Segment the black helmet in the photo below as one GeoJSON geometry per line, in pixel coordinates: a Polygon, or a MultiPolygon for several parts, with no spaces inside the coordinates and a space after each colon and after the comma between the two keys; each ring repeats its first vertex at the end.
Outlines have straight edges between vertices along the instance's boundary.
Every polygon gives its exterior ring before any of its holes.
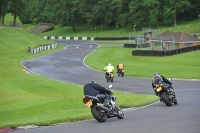
{"type": "Polygon", "coordinates": [[[155,76],[160,76],[159,72],[155,72],[154,75],[155,76]]]}
{"type": "Polygon", "coordinates": [[[92,80],[88,83],[97,83],[93,80],[92,80]]]}

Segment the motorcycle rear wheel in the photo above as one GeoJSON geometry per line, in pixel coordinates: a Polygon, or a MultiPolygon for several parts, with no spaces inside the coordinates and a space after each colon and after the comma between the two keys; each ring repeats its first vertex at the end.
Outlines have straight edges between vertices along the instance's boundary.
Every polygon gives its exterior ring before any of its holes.
{"type": "Polygon", "coordinates": [[[97,106],[95,103],[91,108],[91,111],[94,118],[99,122],[105,122],[107,118],[106,113],[105,112],[101,112],[101,111],[97,106]]]}
{"type": "Polygon", "coordinates": [[[168,97],[166,92],[163,92],[161,95],[163,102],[168,106],[172,106],[172,104],[168,97]]]}
{"type": "Polygon", "coordinates": [[[122,74],[122,77],[124,77],[124,71],[122,74]]]}
{"type": "Polygon", "coordinates": [[[113,82],[113,78],[111,78],[110,81],[113,82]]]}

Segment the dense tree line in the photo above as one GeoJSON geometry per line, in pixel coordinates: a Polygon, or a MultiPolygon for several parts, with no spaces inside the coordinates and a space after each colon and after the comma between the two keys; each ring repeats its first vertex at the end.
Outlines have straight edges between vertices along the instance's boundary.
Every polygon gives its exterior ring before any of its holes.
{"type": "Polygon", "coordinates": [[[0,19],[1,23],[4,23],[4,18],[7,13],[11,13],[14,17],[13,22],[14,25],[16,22],[16,17],[20,17],[19,18],[23,24],[28,23],[34,23],[43,22],[57,24],[67,25],[72,27],[73,31],[78,32],[78,26],[83,24],[94,25],[101,25],[102,30],[104,30],[109,26],[115,26],[117,30],[119,27],[123,27],[128,25],[134,28],[134,25],[146,24],[147,25],[155,25],[155,24],[159,27],[160,24],[166,24],[170,25],[177,26],[177,19],[191,20],[199,17],[200,13],[200,0],[0,0],[0,19]]]}

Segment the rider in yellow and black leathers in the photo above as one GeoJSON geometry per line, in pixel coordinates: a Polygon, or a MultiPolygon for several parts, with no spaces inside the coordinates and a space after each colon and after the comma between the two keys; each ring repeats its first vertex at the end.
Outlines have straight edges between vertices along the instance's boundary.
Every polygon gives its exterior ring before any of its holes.
{"type": "Polygon", "coordinates": [[[109,66],[104,67],[104,71],[106,71],[105,76],[105,78],[108,77],[110,72],[114,72],[114,68],[111,64],[110,62],[108,65],[109,66]]]}

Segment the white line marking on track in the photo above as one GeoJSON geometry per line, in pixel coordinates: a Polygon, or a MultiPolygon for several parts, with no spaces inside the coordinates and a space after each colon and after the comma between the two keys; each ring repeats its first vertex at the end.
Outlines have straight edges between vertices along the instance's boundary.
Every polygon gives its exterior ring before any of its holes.
{"type": "Polygon", "coordinates": [[[159,102],[158,100],[157,102],[150,104],[148,104],[148,105],[136,108],[131,108],[123,109],[124,113],[127,112],[133,111],[145,108],[153,105],[159,102]]]}
{"type": "Polygon", "coordinates": [[[181,92],[179,91],[200,91],[200,88],[194,88],[192,89],[187,89],[175,90],[175,92],[177,91],[181,92]]]}

